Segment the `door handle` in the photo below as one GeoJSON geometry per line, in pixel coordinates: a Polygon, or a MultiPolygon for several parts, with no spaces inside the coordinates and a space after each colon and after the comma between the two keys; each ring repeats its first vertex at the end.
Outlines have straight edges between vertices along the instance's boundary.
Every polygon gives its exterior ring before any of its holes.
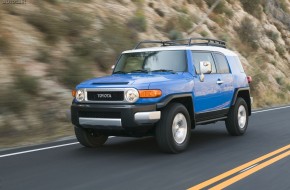
{"type": "Polygon", "coordinates": [[[221,80],[217,80],[217,82],[215,83],[219,84],[219,85],[224,83],[225,82],[221,80]]]}

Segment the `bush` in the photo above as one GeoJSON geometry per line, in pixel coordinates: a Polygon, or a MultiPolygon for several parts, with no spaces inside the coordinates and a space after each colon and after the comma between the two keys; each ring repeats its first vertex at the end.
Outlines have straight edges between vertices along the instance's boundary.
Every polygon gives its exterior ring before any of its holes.
{"type": "Polygon", "coordinates": [[[276,43],[278,38],[279,38],[279,34],[277,32],[271,31],[266,31],[266,34],[268,37],[270,39],[274,42],[276,43]]]}
{"type": "Polygon", "coordinates": [[[87,29],[89,29],[92,23],[92,21],[89,16],[84,13],[74,10],[68,10],[70,11],[66,11],[64,14],[66,18],[64,27],[65,33],[69,36],[76,37],[80,36],[81,33],[87,29]]]}
{"type": "Polygon", "coordinates": [[[147,22],[145,17],[143,13],[144,12],[138,11],[137,11],[133,18],[130,19],[128,23],[128,25],[129,27],[134,29],[140,32],[145,32],[147,29],[147,22]]]}
{"type": "Polygon", "coordinates": [[[92,77],[91,68],[88,64],[88,61],[84,59],[73,57],[71,57],[68,59],[63,60],[63,68],[58,69],[54,68],[52,70],[53,74],[56,74],[59,81],[60,82],[66,86],[71,89],[81,82],[88,79],[92,77]]]}
{"type": "Polygon", "coordinates": [[[257,18],[260,19],[261,19],[262,14],[263,10],[262,6],[263,0],[241,0],[242,5],[245,11],[257,18]]]}
{"type": "Polygon", "coordinates": [[[208,36],[208,32],[203,30],[203,31],[200,32],[200,33],[203,37],[207,37],[208,36]]]}
{"type": "Polygon", "coordinates": [[[51,56],[48,50],[42,49],[40,49],[36,58],[37,61],[44,63],[50,63],[51,61],[51,56]]]}
{"type": "MultiPolygon", "coordinates": [[[[20,89],[18,89],[13,86],[9,86],[8,88],[4,88],[0,94],[0,113],[5,113],[10,112],[20,114],[26,109],[27,105],[27,101],[29,101],[29,100],[24,92],[20,89]]],[[[30,101],[32,101],[31,98],[30,101]]]]}
{"type": "Polygon", "coordinates": [[[65,29],[63,20],[60,19],[60,16],[55,15],[55,14],[47,9],[41,8],[43,9],[39,12],[35,12],[30,14],[26,16],[26,21],[30,24],[37,28],[40,32],[43,32],[46,36],[46,40],[49,42],[54,43],[59,40],[60,36],[65,35],[65,29]]]}
{"type": "Polygon", "coordinates": [[[161,10],[159,8],[155,8],[154,10],[160,17],[164,17],[165,15],[165,13],[161,10]]]}
{"type": "Polygon", "coordinates": [[[191,20],[189,16],[180,16],[176,17],[171,17],[168,21],[165,26],[165,30],[166,32],[174,30],[186,31],[190,29],[191,29],[193,23],[192,18],[191,20]]]}
{"type": "Polygon", "coordinates": [[[237,28],[237,31],[242,42],[244,42],[250,45],[252,48],[257,49],[258,47],[258,32],[255,25],[249,17],[245,17],[242,21],[240,27],[237,28]]]}
{"type": "Polygon", "coordinates": [[[112,50],[113,52],[114,50],[114,57],[112,57],[112,60],[116,61],[115,60],[120,53],[126,49],[132,49],[136,43],[137,39],[137,35],[136,31],[133,31],[125,26],[121,25],[118,21],[111,19],[104,23],[104,27],[100,32],[100,37],[102,40],[101,44],[103,48],[98,50],[101,55],[103,54],[103,53],[107,48],[112,50]]]}
{"type": "Polygon", "coordinates": [[[280,56],[283,56],[285,53],[286,52],[283,46],[281,45],[277,45],[276,48],[277,53],[278,52],[280,56]]]}
{"type": "Polygon", "coordinates": [[[35,12],[28,15],[26,17],[27,22],[29,23],[35,27],[46,35],[46,40],[49,42],[54,43],[58,41],[61,37],[68,37],[66,36],[78,37],[82,32],[84,30],[88,29],[92,23],[90,18],[86,15],[83,13],[76,11],[65,11],[64,13],[64,17],[59,16],[61,15],[56,15],[56,13],[45,8],[41,8],[40,12],[35,12]]]}
{"type": "Polygon", "coordinates": [[[276,77],[275,79],[277,83],[281,86],[285,85],[284,84],[284,79],[281,77],[276,77]]]}
{"type": "Polygon", "coordinates": [[[203,8],[203,0],[189,0],[187,1],[191,1],[195,3],[199,8],[203,8]]]}
{"type": "Polygon", "coordinates": [[[174,30],[171,30],[168,34],[168,38],[171,40],[175,40],[184,38],[183,37],[183,36],[181,32],[173,29],[174,30]]]}
{"type": "Polygon", "coordinates": [[[14,86],[16,89],[20,89],[24,92],[31,95],[37,95],[39,91],[39,86],[40,88],[39,82],[37,77],[32,76],[25,74],[25,71],[21,69],[17,69],[14,73],[14,86]]]}
{"type": "Polygon", "coordinates": [[[7,38],[6,40],[4,37],[0,37],[0,53],[6,54],[10,52],[10,44],[7,38]]]}

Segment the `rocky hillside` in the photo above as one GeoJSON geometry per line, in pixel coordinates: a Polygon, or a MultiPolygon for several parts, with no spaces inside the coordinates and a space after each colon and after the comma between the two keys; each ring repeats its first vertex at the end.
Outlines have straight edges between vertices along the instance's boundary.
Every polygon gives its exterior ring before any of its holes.
{"type": "Polygon", "coordinates": [[[229,48],[238,52],[248,74],[253,77],[252,92],[255,99],[255,107],[262,107],[290,103],[290,0],[221,0],[214,10],[208,15],[210,7],[214,4],[215,0],[103,0],[84,0],[80,1],[50,0],[27,0],[25,4],[2,4],[0,8],[0,83],[2,88],[0,94],[0,147],[37,143],[70,135],[72,134],[72,128],[65,118],[65,110],[69,108],[71,99],[70,91],[76,84],[85,79],[95,76],[102,76],[110,73],[110,68],[114,63],[117,56],[122,50],[131,48],[140,40],[150,39],[161,40],[195,37],[210,37],[225,40],[229,48]]]}

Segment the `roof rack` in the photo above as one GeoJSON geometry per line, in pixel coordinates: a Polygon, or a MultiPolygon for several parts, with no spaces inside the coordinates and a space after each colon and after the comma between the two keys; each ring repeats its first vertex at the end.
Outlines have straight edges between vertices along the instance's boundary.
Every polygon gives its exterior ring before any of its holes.
{"type": "Polygon", "coordinates": [[[141,45],[146,43],[147,44],[152,43],[150,44],[157,43],[161,44],[161,46],[192,46],[197,45],[210,46],[214,46],[219,47],[226,48],[226,42],[224,41],[214,39],[206,38],[191,38],[187,39],[182,39],[167,41],[152,41],[148,40],[139,42],[135,47],[134,49],[138,49],[141,45]],[[194,41],[203,41],[201,42],[192,42],[194,41]],[[185,43],[182,43],[183,42],[185,43]]]}

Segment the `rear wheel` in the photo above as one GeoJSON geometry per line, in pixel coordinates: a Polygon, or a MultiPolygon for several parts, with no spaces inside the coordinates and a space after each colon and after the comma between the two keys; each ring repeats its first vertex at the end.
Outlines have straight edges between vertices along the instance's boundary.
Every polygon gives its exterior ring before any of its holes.
{"type": "Polygon", "coordinates": [[[83,129],[78,127],[75,127],[75,134],[77,138],[77,139],[80,143],[81,144],[86,147],[92,148],[96,148],[101,146],[107,141],[108,137],[108,136],[103,135],[95,132],[95,131],[87,129],[83,129]]]}
{"type": "Polygon", "coordinates": [[[156,139],[159,146],[162,151],[170,153],[178,153],[184,151],[187,147],[189,143],[191,132],[191,128],[190,117],[188,112],[186,108],[182,104],[178,103],[173,103],[166,107],[162,112],[161,119],[158,123],[156,127],[156,139]]]}
{"type": "Polygon", "coordinates": [[[238,98],[235,105],[231,108],[226,121],[226,127],[229,134],[233,136],[240,136],[244,134],[246,132],[248,124],[248,109],[247,104],[243,98],[238,98]]]}

